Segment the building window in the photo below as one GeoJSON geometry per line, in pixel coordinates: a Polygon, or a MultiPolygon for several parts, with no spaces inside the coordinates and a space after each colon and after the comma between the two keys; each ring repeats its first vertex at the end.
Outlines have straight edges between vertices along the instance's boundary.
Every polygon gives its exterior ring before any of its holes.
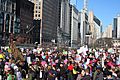
{"type": "Polygon", "coordinates": [[[40,14],[37,16],[40,17],[40,14]]]}
{"type": "Polygon", "coordinates": [[[38,8],[36,5],[36,10],[38,8]]]}
{"type": "Polygon", "coordinates": [[[37,14],[34,16],[37,17],[37,14]]]}

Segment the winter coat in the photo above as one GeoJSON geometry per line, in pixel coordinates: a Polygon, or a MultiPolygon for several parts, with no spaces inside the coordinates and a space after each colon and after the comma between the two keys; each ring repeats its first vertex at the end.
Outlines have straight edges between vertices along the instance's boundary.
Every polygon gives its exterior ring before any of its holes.
{"type": "Polygon", "coordinates": [[[90,75],[86,75],[81,79],[84,80],[91,80],[91,79],[90,75]]]}

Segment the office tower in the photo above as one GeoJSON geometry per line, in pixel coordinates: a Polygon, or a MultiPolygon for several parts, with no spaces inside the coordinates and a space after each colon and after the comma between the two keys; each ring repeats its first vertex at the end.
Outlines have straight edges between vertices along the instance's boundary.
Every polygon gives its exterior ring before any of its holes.
{"type": "Polygon", "coordinates": [[[89,28],[88,17],[88,7],[87,3],[88,5],[88,0],[84,0],[84,3],[83,8],[80,13],[81,17],[80,18],[80,32],[81,36],[80,34],[81,38],[81,46],[88,44],[88,38],[86,34],[90,33],[89,32],[89,28]]]}
{"type": "Polygon", "coordinates": [[[101,38],[101,27],[102,29],[101,24],[100,18],[99,20],[94,14],[93,11],[89,11],[89,21],[88,19],[89,25],[89,31],[91,34],[92,43],[94,43],[97,39],[101,38]]]}
{"type": "Polygon", "coordinates": [[[88,32],[89,31],[88,26],[88,16],[85,10],[83,9],[80,14],[81,15],[80,24],[81,24],[80,27],[81,39],[81,44],[82,46],[86,44],[87,40],[86,42],[86,35],[88,32]]]}
{"type": "Polygon", "coordinates": [[[40,24],[40,42],[39,40],[40,44],[40,45],[45,46],[50,46],[47,44],[51,44],[52,42],[50,41],[54,39],[56,42],[57,38],[57,32],[58,22],[59,18],[58,20],[59,5],[59,0],[28,0],[34,3],[35,4],[34,7],[34,19],[36,20],[40,20],[41,24],[40,22],[41,26],[40,24]]]}
{"type": "Polygon", "coordinates": [[[117,16],[117,17],[113,19],[113,38],[115,38],[119,39],[120,37],[120,15],[117,16]]]}
{"type": "Polygon", "coordinates": [[[102,39],[103,38],[112,38],[112,24],[109,24],[105,31],[104,31],[102,39]]]}
{"type": "Polygon", "coordinates": [[[71,36],[70,34],[71,41],[70,39],[71,47],[77,48],[79,43],[78,42],[78,38],[79,34],[78,36],[79,31],[78,24],[78,17],[79,11],[74,7],[76,6],[71,5],[70,8],[70,32],[71,36]]]}
{"type": "Polygon", "coordinates": [[[117,38],[120,39],[120,14],[117,18],[117,38]]]}
{"type": "Polygon", "coordinates": [[[67,45],[68,47],[70,40],[70,1],[68,0],[59,0],[59,18],[58,31],[58,44],[60,44],[60,46],[66,46],[67,45]]]}
{"type": "Polygon", "coordinates": [[[34,3],[34,8],[33,12],[34,10],[34,15],[33,20],[34,18],[33,23],[34,28],[31,30],[33,32],[32,39],[33,43],[32,41],[33,44],[37,42],[39,44],[41,43],[39,42],[43,39],[39,37],[41,36],[39,35],[42,34],[42,30],[40,34],[40,32],[41,23],[42,17],[42,7],[43,9],[42,4],[42,0],[28,0],[33,3],[34,3]]]}
{"type": "Polygon", "coordinates": [[[42,16],[41,14],[42,18],[41,20],[42,26],[42,38],[41,36],[43,45],[48,46],[49,43],[52,43],[51,40],[55,40],[56,42],[57,38],[57,33],[58,21],[59,19],[58,18],[59,4],[59,0],[43,0],[42,5],[43,9],[42,7],[42,16]]]}
{"type": "Polygon", "coordinates": [[[114,39],[117,38],[117,18],[114,18],[113,21],[113,37],[114,39]]]}
{"type": "Polygon", "coordinates": [[[28,0],[31,1],[33,4],[34,2],[34,20],[40,20],[41,18],[41,13],[42,5],[41,7],[42,0],[28,0]]]}

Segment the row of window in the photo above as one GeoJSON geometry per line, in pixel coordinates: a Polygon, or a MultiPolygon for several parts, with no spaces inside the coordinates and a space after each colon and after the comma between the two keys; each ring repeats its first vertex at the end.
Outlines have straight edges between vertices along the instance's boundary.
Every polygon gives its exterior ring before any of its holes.
{"type": "Polygon", "coordinates": [[[40,17],[40,14],[35,14],[34,17],[40,17]]]}
{"type": "Polygon", "coordinates": [[[111,41],[114,43],[120,43],[120,39],[119,41],[111,41]]]}
{"type": "Polygon", "coordinates": [[[41,9],[40,6],[41,5],[36,5],[36,9],[41,9]]]}
{"type": "Polygon", "coordinates": [[[4,4],[6,3],[1,3],[0,8],[0,10],[6,11],[12,13],[16,14],[15,13],[15,11],[16,7],[14,3],[7,3],[7,5],[4,4]],[[11,7],[11,5],[12,5],[12,6],[11,7]]]}
{"type": "Polygon", "coordinates": [[[40,10],[35,10],[35,13],[40,13],[40,10]]]}

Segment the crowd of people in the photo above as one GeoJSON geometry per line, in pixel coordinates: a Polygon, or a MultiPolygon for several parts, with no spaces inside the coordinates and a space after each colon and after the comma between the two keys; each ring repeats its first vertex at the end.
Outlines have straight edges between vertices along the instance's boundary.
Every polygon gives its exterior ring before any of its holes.
{"type": "Polygon", "coordinates": [[[56,49],[58,48],[52,49],[43,49],[35,47],[34,49],[26,48],[28,49],[19,49],[19,50],[22,54],[24,58],[24,60],[20,60],[19,58],[14,58],[14,56],[12,53],[10,48],[0,50],[0,80],[120,80],[120,56],[118,52],[111,53],[106,49],[86,49],[81,51],[81,49],[56,49]]]}

